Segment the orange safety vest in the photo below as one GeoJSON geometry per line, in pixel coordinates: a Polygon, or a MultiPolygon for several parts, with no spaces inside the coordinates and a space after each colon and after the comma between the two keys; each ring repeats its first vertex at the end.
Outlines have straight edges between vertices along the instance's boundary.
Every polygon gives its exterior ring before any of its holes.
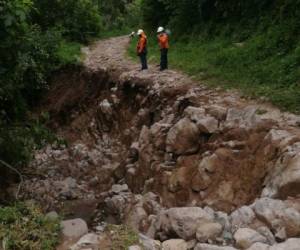
{"type": "Polygon", "coordinates": [[[169,38],[167,34],[165,33],[163,33],[158,36],[159,45],[161,49],[169,49],[169,38]]]}
{"type": "Polygon", "coordinates": [[[139,54],[141,53],[146,49],[147,45],[147,37],[144,32],[143,34],[142,32],[142,34],[139,39],[137,46],[137,53],[139,54]]]}

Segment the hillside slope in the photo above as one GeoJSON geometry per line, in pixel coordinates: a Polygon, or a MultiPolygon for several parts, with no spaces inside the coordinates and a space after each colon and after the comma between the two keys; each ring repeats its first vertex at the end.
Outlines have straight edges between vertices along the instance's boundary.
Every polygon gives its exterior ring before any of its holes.
{"type": "Polygon", "coordinates": [[[87,221],[91,230],[102,238],[108,233],[102,229],[109,223],[124,224],[151,238],[140,237],[142,244],[168,244],[167,239],[181,239],[181,245],[193,239],[193,249],[207,249],[225,245],[241,249],[254,243],[250,236],[245,246],[243,242],[244,233],[254,233],[260,241],[278,248],[298,244],[298,239],[277,244],[288,239],[300,236],[299,225],[300,221],[299,198],[299,144],[300,138],[299,117],[288,113],[283,113],[269,105],[247,101],[231,91],[226,92],[206,87],[178,72],[169,70],[162,73],[151,64],[149,71],[139,72],[137,64],[128,60],[125,53],[129,42],[127,36],[97,42],[86,51],[85,67],[74,72],[66,72],[56,77],[43,109],[51,114],[53,127],[68,140],[68,147],[51,145],[37,152],[35,158],[27,170],[35,176],[26,178],[22,193],[24,199],[34,199],[47,209],[59,211],[69,218],[80,217],[87,221]],[[217,231],[207,236],[207,230],[212,227],[217,231]],[[270,223],[276,219],[276,224],[270,223]],[[246,232],[241,229],[247,227],[246,232]]]}

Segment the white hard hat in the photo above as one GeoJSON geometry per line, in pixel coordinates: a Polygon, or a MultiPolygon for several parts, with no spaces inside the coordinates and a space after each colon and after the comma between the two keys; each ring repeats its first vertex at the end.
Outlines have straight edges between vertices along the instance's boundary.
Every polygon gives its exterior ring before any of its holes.
{"type": "Polygon", "coordinates": [[[164,30],[164,28],[163,27],[159,27],[157,31],[157,33],[163,32],[164,30]]]}
{"type": "Polygon", "coordinates": [[[137,32],[138,35],[141,35],[144,31],[141,29],[140,28],[137,32]]]}

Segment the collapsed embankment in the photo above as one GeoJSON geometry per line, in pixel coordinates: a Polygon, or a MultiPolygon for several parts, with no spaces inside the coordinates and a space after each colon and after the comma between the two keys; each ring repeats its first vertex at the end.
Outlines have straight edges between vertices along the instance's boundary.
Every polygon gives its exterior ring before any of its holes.
{"type": "MultiPolygon", "coordinates": [[[[254,228],[264,240],[256,235],[259,242],[271,245],[288,238],[300,236],[300,220],[291,222],[292,218],[300,218],[298,196],[300,192],[300,136],[297,117],[289,115],[278,116],[277,110],[243,100],[234,93],[211,89],[196,84],[175,72],[169,71],[160,75],[154,71],[139,73],[109,66],[95,69],[85,67],[69,72],[62,73],[54,78],[52,88],[43,106],[43,110],[49,112],[51,120],[49,125],[68,142],[68,146],[52,145],[36,153],[35,159],[27,169],[38,177],[26,179],[23,188],[23,199],[34,199],[44,206],[46,210],[60,210],[67,215],[85,218],[95,229],[105,221],[117,223],[126,223],[148,236],[163,241],[174,238],[180,238],[187,241],[196,239],[201,243],[209,243],[233,245],[243,249],[234,235],[239,227],[254,228]],[[262,227],[268,228],[268,236],[257,229],[262,227]],[[256,201],[259,197],[266,197],[256,201]]],[[[194,249],[209,249],[200,247],[194,249]]]]}

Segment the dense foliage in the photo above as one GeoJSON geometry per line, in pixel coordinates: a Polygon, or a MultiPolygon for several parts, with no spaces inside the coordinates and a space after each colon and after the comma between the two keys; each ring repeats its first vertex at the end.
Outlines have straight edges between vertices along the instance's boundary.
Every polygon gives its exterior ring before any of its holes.
{"type": "MultiPolygon", "coordinates": [[[[19,167],[25,164],[31,159],[33,150],[46,144],[57,140],[53,135],[44,125],[48,118],[47,114],[33,119],[30,113],[38,104],[43,95],[49,88],[49,78],[53,72],[67,65],[79,63],[81,43],[86,43],[91,38],[97,37],[113,29],[122,29],[139,21],[139,12],[140,0],[116,0],[112,1],[94,0],[63,0],[0,0],[0,126],[0,159],[5,162],[15,167],[19,167]]],[[[4,178],[11,171],[0,164],[0,178],[4,178]]],[[[1,185],[5,185],[5,182],[1,181],[1,185]]]]}
{"type": "Polygon", "coordinates": [[[12,250],[50,250],[54,249],[57,244],[59,239],[60,225],[59,220],[46,218],[36,206],[20,203],[10,207],[0,207],[0,233],[1,245],[3,249],[12,250]]]}
{"type": "Polygon", "coordinates": [[[234,36],[242,40],[257,32],[270,28],[270,25],[281,25],[280,31],[283,36],[281,39],[292,42],[299,34],[300,22],[299,24],[300,6],[300,0],[282,0],[278,1],[272,0],[265,0],[261,1],[257,0],[241,0],[237,1],[233,0],[228,0],[224,1],[218,0],[188,0],[184,1],[178,0],[143,0],[142,3],[143,16],[145,24],[149,26],[154,24],[169,25],[175,31],[180,34],[190,34],[190,32],[201,33],[206,32],[211,35],[224,34],[228,36],[234,36]]]}
{"type": "Polygon", "coordinates": [[[227,87],[233,87],[241,89],[247,94],[264,96],[279,106],[285,109],[298,112],[300,111],[300,29],[300,0],[228,0],[224,1],[218,0],[142,0],[142,13],[144,24],[148,29],[154,31],[158,25],[166,26],[172,30],[172,41],[177,40],[176,44],[172,46],[171,64],[196,76],[215,79],[227,87]]]}
{"type": "MultiPolygon", "coordinates": [[[[49,138],[53,139],[48,130],[44,128],[40,118],[32,120],[29,111],[36,107],[41,97],[49,87],[49,76],[55,71],[66,65],[80,62],[80,43],[85,43],[91,38],[96,37],[109,29],[120,26],[120,22],[135,21],[138,1],[130,1],[116,0],[112,1],[88,0],[7,0],[0,0],[0,124],[0,159],[15,166],[21,165],[30,159],[32,150],[38,146],[42,146],[49,138]]],[[[0,174],[3,174],[3,166],[0,166],[0,174]]]]}

